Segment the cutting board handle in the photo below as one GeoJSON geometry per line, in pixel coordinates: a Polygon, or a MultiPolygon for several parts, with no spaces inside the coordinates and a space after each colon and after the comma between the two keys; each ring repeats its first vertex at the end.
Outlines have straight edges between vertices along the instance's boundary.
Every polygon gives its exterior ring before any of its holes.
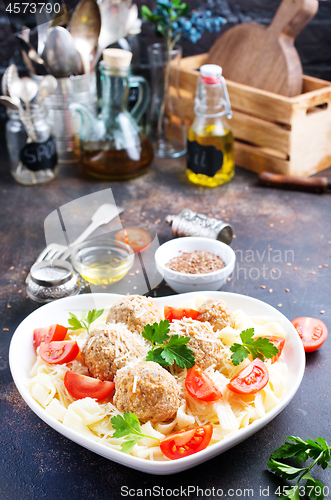
{"type": "Polygon", "coordinates": [[[286,35],[294,39],[296,38],[315,15],[319,6],[318,0],[282,0],[282,1],[277,11],[271,24],[268,29],[274,33],[277,38],[281,34],[286,35]]]}

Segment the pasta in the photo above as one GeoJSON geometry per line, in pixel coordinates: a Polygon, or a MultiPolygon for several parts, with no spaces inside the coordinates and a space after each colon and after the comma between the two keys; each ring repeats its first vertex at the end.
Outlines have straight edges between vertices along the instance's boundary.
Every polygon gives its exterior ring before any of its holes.
{"type": "MultiPolygon", "coordinates": [[[[280,320],[276,318],[264,317],[250,317],[241,310],[233,311],[235,322],[234,327],[227,326],[215,333],[221,346],[223,363],[218,370],[213,364],[204,371],[223,395],[222,399],[214,402],[205,402],[192,397],[185,388],[186,369],[180,369],[175,365],[169,367],[170,372],[176,380],[179,390],[181,402],[174,419],[169,422],[158,422],[153,424],[149,421],[141,425],[142,433],[160,440],[174,432],[207,424],[213,424],[213,433],[210,446],[236,433],[261,418],[277,404],[284,393],[287,381],[287,366],[282,357],[273,363],[269,360],[265,361],[269,374],[269,382],[263,389],[255,394],[238,394],[228,389],[227,385],[231,379],[251,363],[247,358],[237,366],[232,365],[230,347],[235,342],[240,342],[240,334],[242,330],[253,327],[255,336],[275,336],[285,338],[286,334],[280,320]]],[[[113,416],[121,414],[110,398],[102,402],[89,398],[76,400],[67,391],[63,381],[66,371],[70,370],[85,375],[90,374],[80,358],[66,364],[48,364],[37,355],[36,361],[31,371],[28,388],[33,398],[45,409],[46,413],[67,427],[89,438],[115,450],[120,450],[125,438],[114,438],[111,420],[113,416]]],[[[131,455],[148,460],[168,461],[161,451],[157,440],[144,437],[131,449],[131,455]]],[[[68,338],[77,341],[81,349],[84,345],[88,334],[84,330],[69,331],[68,338]]],[[[104,326],[109,311],[105,311],[102,316],[95,321],[93,327],[104,326]]],[[[206,299],[202,296],[197,296],[195,302],[182,305],[197,308],[206,299]]],[[[134,392],[138,380],[134,380],[134,392]]]]}

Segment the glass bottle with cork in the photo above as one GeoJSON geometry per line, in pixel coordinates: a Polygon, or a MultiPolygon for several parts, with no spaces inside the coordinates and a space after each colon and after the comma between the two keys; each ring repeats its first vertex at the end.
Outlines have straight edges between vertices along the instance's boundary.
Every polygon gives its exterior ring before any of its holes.
{"type": "Polygon", "coordinates": [[[195,101],[195,118],[188,132],[187,147],[188,151],[187,160],[187,173],[189,180],[198,185],[209,187],[215,187],[230,181],[234,174],[235,169],[234,154],[234,139],[228,121],[232,117],[231,106],[225,81],[222,75],[222,67],[211,64],[201,66],[197,86],[195,101]]]}
{"type": "Polygon", "coordinates": [[[69,104],[70,109],[79,113],[82,121],[80,136],[81,161],[84,172],[95,177],[112,180],[126,179],[140,175],[146,171],[154,156],[152,144],[140,128],[138,123],[149,104],[150,98],[150,90],[147,82],[142,76],[134,76],[130,74],[131,52],[119,49],[104,49],[103,54],[103,60],[99,66],[101,75],[102,97],[102,109],[99,117],[95,118],[86,106],[78,103],[69,104]],[[136,103],[130,111],[127,110],[129,91],[131,87],[136,87],[138,91],[138,98],[136,103]]]}

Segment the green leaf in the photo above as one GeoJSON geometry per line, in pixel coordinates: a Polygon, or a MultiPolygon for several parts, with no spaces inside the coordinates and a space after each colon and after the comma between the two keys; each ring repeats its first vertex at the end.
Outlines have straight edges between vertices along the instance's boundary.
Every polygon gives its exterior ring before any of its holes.
{"type": "Polygon", "coordinates": [[[170,329],[170,324],[169,320],[162,320],[158,323],[153,323],[153,325],[147,324],[142,332],[142,336],[147,340],[148,340],[152,343],[162,344],[169,339],[168,333],[170,329]]]}
{"type": "Polygon", "coordinates": [[[122,415],[124,416],[118,415],[111,417],[111,423],[115,431],[112,436],[115,438],[120,438],[125,437],[125,442],[121,444],[121,450],[125,453],[130,453],[134,445],[140,441],[143,437],[147,437],[158,440],[157,438],[151,436],[147,436],[141,432],[141,428],[140,423],[136,415],[132,413],[126,412],[122,415]]]}
{"type": "Polygon", "coordinates": [[[128,454],[129,453],[130,453],[135,444],[137,444],[142,438],[141,436],[133,435],[128,435],[125,440],[121,445],[121,451],[128,454]]]}
{"type": "Polygon", "coordinates": [[[149,8],[145,5],[144,4],[141,8],[141,14],[144,19],[150,22],[153,22],[153,14],[149,8]]]}
{"type": "Polygon", "coordinates": [[[234,343],[230,348],[231,352],[233,352],[232,356],[231,354],[231,359],[232,363],[234,366],[238,366],[244,359],[248,357],[249,353],[249,350],[244,346],[242,344],[234,343]]]}
{"type": "Polygon", "coordinates": [[[247,345],[247,347],[250,351],[254,359],[258,357],[263,361],[265,357],[266,359],[271,358],[279,352],[278,348],[267,338],[259,337],[250,344],[247,345]]]}
{"type": "Polygon", "coordinates": [[[316,442],[321,444],[324,451],[322,455],[319,459],[317,463],[324,469],[329,465],[330,459],[331,458],[330,453],[330,448],[328,444],[325,439],[324,439],[320,437],[316,439],[316,442]]]}
{"type": "Polygon", "coordinates": [[[291,500],[300,500],[299,490],[297,486],[295,486],[286,492],[286,497],[284,498],[287,498],[291,500]]]}
{"type": "Polygon", "coordinates": [[[254,328],[250,328],[241,332],[240,337],[243,344],[235,343],[230,347],[232,353],[231,360],[234,366],[238,366],[241,362],[251,354],[253,359],[260,358],[263,362],[265,358],[270,358],[275,355],[279,352],[278,348],[268,339],[263,337],[253,338],[254,332],[254,328]]]}
{"type": "Polygon", "coordinates": [[[190,8],[188,4],[182,4],[178,6],[175,9],[180,11],[180,15],[181,17],[186,15],[190,12],[190,8]]]}
{"type": "Polygon", "coordinates": [[[180,337],[176,334],[171,336],[169,341],[164,347],[163,351],[161,355],[167,363],[171,365],[175,362],[181,368],[191,368],[195,363],[195,359],[192,350],[185,345],[190,341],[190,337],[180,337]]]}
{"type": "Polygon", "coordinates": [[[271,459],[279,459],[281,458],[285,459],[295,457],[297,462],[303,462],[307,460],[308,456],[306,451],[307,447],[307,443],[299,438],[293,438],[289,437],[285,439],[290,439],[295,442],[286,442],[279,448],[274,451],[271,456],[271,459]],[[301,460],[298,459],[300,455],[301,460]]]}
{"type": "Polygon", "coordinates": [[[102,315],[104,311],[104,309],[99,310],[93,309],[93,310],[88,312],[86,320],[89,325],[92,323],[102,315]]]}
{"type": "Polygon", "coordinates": [[[240,337],[244,345],[245,344],[252,342],[253,340],[254,330],[255,332],[254,328],[250,328],[241,332],[240,337]]]}
{"type": "Polygon", "coordinates": [[[306,479],[306,486],[305,490],[307,495],[314,500],[323,500],[325,496],[323,492],[324,486],[321,482],[313,478],[312,477],[308,471],[301,479],[306,479]]]}
{"type": "Polygon", "coordinates": [[[300,468],[296,468],[286,464],[270,459],[267,464],[270,469],[278,475],[284,478],[285,479],[293,479],[303,472],[304,469],[300,468]]]}
{"type": "Polygon", "coordinates": [[[83,328],[83,326],[76,316],[71,313],[68,314],[71,314],[71,318],[68,321],[69,324],[68,329],[73,330],[77,330],[83,328]]]}
{"type": "Polygon", "coordinates": [[[163,349],[164,348],[160,347],[159,348],[152,350],[149,351],[146,358],[146,361],[152,361],[157,363],[163,366],[164,367],[168,367],[169,363],[168,364],[162,356],[163,349]]]}
{"type": "Polygon", "coordinates": [[[95,308],[87,313],[84,310],[81,316],[81,320],[78,319],[74,314],[69,312],[70,318],[68,321],[69,325],[68,329],[73,330],[82,329],[80,328],[86,329],[87,333],[89,333],[89,328],[90,324],[102,315],[104,311],[104,309],[97,311],[95,308]]]}
{"type": "Polygon", "coordinates": [[[117,415],[111,418],[111,423],[115,431],[112,437],[118,438],[123,437],[129,434],[141,434],[141,430],[139,421],[136,415],[132,414],[134,413],[125,412],[123,416],[117,415]]]}

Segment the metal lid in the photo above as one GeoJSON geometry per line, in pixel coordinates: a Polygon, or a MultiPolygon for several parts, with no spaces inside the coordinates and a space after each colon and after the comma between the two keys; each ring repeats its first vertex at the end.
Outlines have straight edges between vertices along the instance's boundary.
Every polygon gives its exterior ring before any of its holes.
{"type": "Polygon", "coordinates": [[[232,241],[233,237],[233,228],[230,224],[224,223],[221,227],[219,232],[217,236],[217,240],[222,242],[228,245],[230,245],[232,241]]]}
{"type": "Polygon", "coordinates": [[[47,260],[36,263],[31,267],[30,274],[32,281],[41,286],[48,287],[57,286],[62,285],[68,282],[73,276],[73,267],[69,262],[56,259],[54,260],[47,260]]]}

